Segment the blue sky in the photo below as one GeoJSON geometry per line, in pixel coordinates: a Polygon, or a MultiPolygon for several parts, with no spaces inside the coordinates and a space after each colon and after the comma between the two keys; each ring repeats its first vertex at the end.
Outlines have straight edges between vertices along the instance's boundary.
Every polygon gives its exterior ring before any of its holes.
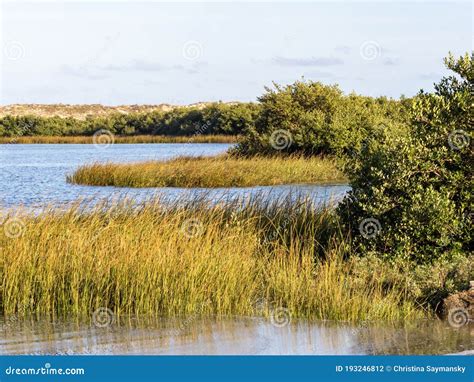
{"type": "Polygon", "coordinates": [[[471,50],[473,38],[472,23],[473,11],[471,2],[400,2],[386,1],[356,2],[352,1],[291,3],[277,2],[242,2],[182,3],[109,1],[100,3],[87,1],[76,2],[42,1],[28,2],[7,2],[1,5],[1,53],[0,103],[99,103],[111,105],[122,104],[185,104],[202,101],[253,101],[273,81],[284,84],[303,78],[329,84],[338,83],[344,91],[376,96],[383,95],[394,97],[414,95],[420,88],[431,90],[432,84],[445,74],[442,58],[450,51],[458,55],[471,50]]]}

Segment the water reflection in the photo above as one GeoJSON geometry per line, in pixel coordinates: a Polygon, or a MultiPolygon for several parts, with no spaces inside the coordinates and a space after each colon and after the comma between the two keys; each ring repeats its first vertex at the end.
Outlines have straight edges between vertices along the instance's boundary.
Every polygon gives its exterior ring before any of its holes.
{"type": "Polygon", "coordinates": [[[147,320],[123,319],[106,328],[97,328],[90,322],[64,321],[54,321],[43,319],[19,320],[1,318],[0,323],[2,327],[0,354],[188,354],[192,355],[205,354],[317,354],[321,355],[338,354],[442,354],[472,351],[474,329],[472,325],[455,330],[445,323],[437,320],[431,320],[402,325],[375,325],[355,326],[342,323],[297,321],[281,328],[273,326],[269,321],[263,318],[205,319],[159,319],[147,320]]]}

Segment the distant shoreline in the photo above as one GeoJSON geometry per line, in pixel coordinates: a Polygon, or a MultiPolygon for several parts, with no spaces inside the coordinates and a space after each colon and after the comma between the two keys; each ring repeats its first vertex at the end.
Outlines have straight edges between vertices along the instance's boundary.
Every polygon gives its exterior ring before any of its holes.
{"type": "Polygon", "coordinates": [[[147,135],[117,136],[109,135],[103,137],[105,138],[90,136],[31,136],[9,137],[0,137],[0,144],[96,144],[102,146],[113,144],[136,144],[159,143],[177,143],[181,144],[186,143],[237,143],[240,136],[232,135],[197,135],[185,136],[147,135]]]}

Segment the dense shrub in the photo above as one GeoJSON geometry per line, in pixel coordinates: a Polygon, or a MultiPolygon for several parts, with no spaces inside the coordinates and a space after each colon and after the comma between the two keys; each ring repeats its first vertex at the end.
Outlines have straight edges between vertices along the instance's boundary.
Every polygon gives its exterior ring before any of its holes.
{"type": "Polygon", "coordinates": [[[369,254],[363,257],[353,257],[355,266],[353,272],[356,280],[368,275],[378,278],[385,288],[391,290],[398,290],[410,300],[415,301],[422,306],[428,307],[439,312],[444,298],[459,291],[469,288],[469,282],[473,276],[472,264],[474,260],[474,255],[468,256],[461,254],[447,258],[439,258],[431,263],[417,264],[412,261],[406,261],[402,259],[393,259],[389,262],[379,257],[375,254],[369,254]]]}
{"type": "Polygon", "coordinates": [[[403,128],[403,123],[406,118],[406,110],[410,100],[398,101],[390,100],[384,97],[378,98],[365,97],[354,94],[346,95],[336,86],[327,86],[317,82],[306,82],[298,81],[293,84],[283,87],[276,84],[274,89],[266,88],[266,93],[259,98],[262,109],[254,128],[248,129],[244,139],[235,152],[242,154],[274,154],[279,151],[284,153],[323,154],[331,154],[343,157],[359,150],[363,141],[375,127],[382,125],[394,129],[403,128]]]}
{"type": "Polygon", "coordinates": [[[394,134],[384,128],[375,130],[358,156],[345,168],[351,181],[352,190],[339,209],[340,214],[352,231],[359,253],[375,252],[386,258],[406,258],[421,263],[429,263],[437,259],[448,258],[472,251],[472,199],[473,181],[472,177],[473,153],[470,141],[473,127],[473,89],[474,73],[472,56],[466,55],[456,60],[451,56],[445,60],[447,67],[457,73],[459,77],[451,76],[443,79],[436,85],[434,94],[420,93],[413,103],[409,133],[405,135],[394,134]]]}
{"type": "Polygon", "coordinates": [[[165,135],[191,135],[200,134],[213,135],[217,134],[238,135],[251,128],[258,114],[259,105],[250,103],[242,103],[230,104],[216,103],[201,107],[178,107],[166,112],[157,112],[159,111],[124,114],[118,113],[107,116],[97,117],[89,117],[84,120],[75,119],[70,117],[64,118],[55,116],[49,117],[42,117],[29,115],[23,116],[7,116],[0,119],[0,136],[16,137],[21,136],[58,136],[91,135],[100,130],[107,130],[118,135],[154,134],[165,135]]]}
{"type": "Polygon", "coordinates": [[[6,116],[0,119],[0,136],[14,137],[17,136],[44,135],[79,135],[84,129],[84,122],[70,118],[64,118],[58,117],[44,118],[36,116],[27,115],[25,116],[6,116]]]}

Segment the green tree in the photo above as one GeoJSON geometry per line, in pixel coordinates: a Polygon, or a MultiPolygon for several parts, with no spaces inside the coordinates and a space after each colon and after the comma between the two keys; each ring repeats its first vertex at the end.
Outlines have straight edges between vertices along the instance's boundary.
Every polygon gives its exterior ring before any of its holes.
{"type": "Polygon", "coordinates": [[[351,230],[358,250],[362,253],[373,252],[387,258],[402,257],[411,259],[421,263],[428,263],[442,257],[448,258],[457,254],[465,254],[472,251],[472,200],[473,180],[472,176],[473,154],[472,145],[474,72],[473,55],[467,54],[457,59],[450,55],[445,61],[446,66],[457,74],[444,78],[436,85],[434,94],[420,93],[413,102],[410,127],[408,135],[399,135],[383,129],[375,130],[357,157],[346,169],[351,181],[352,190],[339,207],[339,212],[344,222],[351,230]]]}
{"type": "Polygon", "coordinates": [[[237,153],[247,155],[257,154],[300,153],[307,155],[333,155],[344,157],[360,149],[362,142],[371,132],[374,127],[382,125],[394,128],[394,124],[401,124],[404,114],[405,106],[400,102],[383,98],[364,97],[354,94],[346,95],[335,85],[330,86],[317,82],[298,81],[293,84],[284,87],[277,84],[272,88],[266,88],[265,94],[260,97],[261,111],[254,128],[248,129],[244,139],[236,149],[237,153]]]}

